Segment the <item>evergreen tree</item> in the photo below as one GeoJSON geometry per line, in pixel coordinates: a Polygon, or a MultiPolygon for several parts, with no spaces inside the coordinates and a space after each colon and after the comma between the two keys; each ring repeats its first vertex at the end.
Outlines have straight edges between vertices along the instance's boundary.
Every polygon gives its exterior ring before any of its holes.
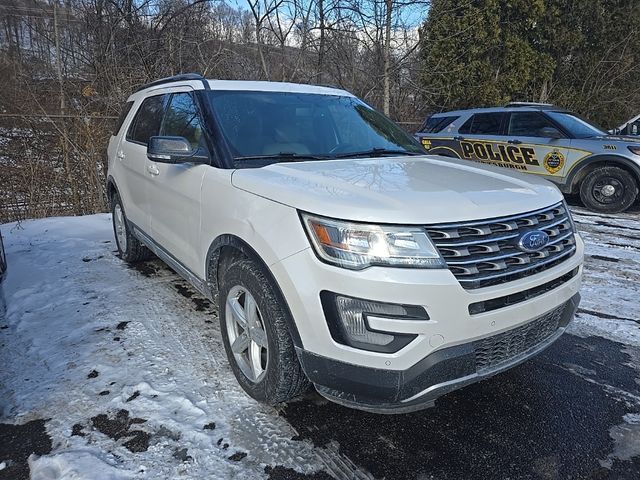
{"type": "Polygon", "coordinates": [[[636,0],[489,0],[469,0],[463,3],[456,0],[433,0],[427,20],[421,29],[421,55],[424,63],[422,81],[428,107],[431,111],[458,108],[498,105],[517,100],[548,101],[574,110],[609,127],[616,125],[640,110],[640,3],[636,0]]]}

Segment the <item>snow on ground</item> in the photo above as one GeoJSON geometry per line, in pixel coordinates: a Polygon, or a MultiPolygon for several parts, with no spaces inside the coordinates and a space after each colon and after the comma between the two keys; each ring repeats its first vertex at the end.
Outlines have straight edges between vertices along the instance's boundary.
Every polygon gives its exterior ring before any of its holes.
{"type": "MultiPolygon", "coordinates": [[[[157,260],[130,269],[116,255],[109,215],[96,215],[83,217],[53,218],[2,225],[10,270],[2,285],[6,304],[4,318],[0,315],[0,417],[19,425],[45,417],[46,429],[53,442],[50,454],[28,458],[33,480],[71,479],[188,478],[226,479],[277,478],[275,472],[328,472],[336,478],[371,478],[339,453],[337,444],[325,450],[296,439],[297,433],[274,408],[263,406],[248,398],[237,384],[227,364],[214,307],[157,260]]],[[[640,346],[640,225],[637,215],[600,216],[576,208],[575,218],[587,245],[586,272],[581,309],[569,332],[583,336],[598,335],[629,345],[640,346]]],[[[0,472],[12,464],[0,457],[0,472]]]]}
{"type": "Polygon", "coordinates": [[[574,220],[586,244],[585,273],[583,285],[581,292],[582,298],[578,316],[569,328],[569,332],[584,336],[597,335],[626,344],[640,346],[640,218],[637,213],[626,213],[613,216],[600,215],[578,208],[574,208],[574,220]]]}
{"type": "Polygon", "coordinates": [[[54,442],[52,455],[30,459],[33,479],[200,478],[243,479],[267,477],[265,467],[293,468],[302,472],[351,468],[335,454],[317,451],[309,443],[291,440],[297,433],[273,408],[262,406],[245,395],[236,382],[227,364],[214,310],[206,299],[194,295],[181,280],[157,261],[142,266],[142,271],[130,269],[115,255],[109,214],[82,217],[52,218],[2,226],[10,267],[2,286],[6,303],[5,320],[0,319],[0,366],[0,416],[21,423],[37,418],[51,418],[46,428],[54,442]]]}

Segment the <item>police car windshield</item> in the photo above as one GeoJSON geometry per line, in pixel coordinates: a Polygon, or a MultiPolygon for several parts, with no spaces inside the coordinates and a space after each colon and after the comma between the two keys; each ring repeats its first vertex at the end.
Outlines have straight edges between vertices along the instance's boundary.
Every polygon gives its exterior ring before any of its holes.
{"type": "Polygon", "coordinates": [[[549,111],[547,113],[551,118],[557,122],[575,138],[589,138],[597,136],[606,135],[606,133],[600,129],[592,125],[586,121],[573,114],[566,112],[549,111]]]}
{"type": "Polygon", "coordinates": [[[364,152],[377,152],[375,156],[425,153],[420,144],[385,116],[353,97],[334,95],[281,92],[247,91],[209,91],[208,96],[218,123],[235,159],[243,164],[255,160],[257,166],[261,161],[269,163],[280,161],[308,161],[339,158],[362,157],[364,152]]]}

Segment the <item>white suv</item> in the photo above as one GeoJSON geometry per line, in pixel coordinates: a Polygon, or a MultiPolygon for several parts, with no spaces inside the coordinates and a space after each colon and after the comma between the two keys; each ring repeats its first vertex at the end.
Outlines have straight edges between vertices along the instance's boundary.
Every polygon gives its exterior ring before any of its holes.
{"type": "Polygon", "coordinates": [[[108,148],[109,166],[108,187],[118,248],[123,259],[130,262],[147,259],[151,250],[219,306],[220,326],[229,361],[242,388],[255,399],[272,404],[292,399],[313,384],[320,394],[341,404],[376,412],[406,412],[430,406],[440,395],[511,367],[541,351],[561,335],[578,306],[584,248],[560,192],[548,182],[491,167],[426,155],[419,143],[384,116],[344,90],[315,86],[265,82],[209,81],[191,73],[148,84],[130,96],[108,148]]]}

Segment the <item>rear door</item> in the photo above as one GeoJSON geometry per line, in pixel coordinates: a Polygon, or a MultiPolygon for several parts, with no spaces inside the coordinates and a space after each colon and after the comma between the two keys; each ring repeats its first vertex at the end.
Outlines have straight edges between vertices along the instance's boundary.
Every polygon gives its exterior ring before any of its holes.
{"type": "Polygon", "coordinates": [[[526,156],[525,170],[530,173],[546,176],[557,181],[565,175],[571,139],[567,138],[550,138],[544,134],[543,129],[552,128],[562,133],[552,121],[540,112],[536,111],[514,111],[509,113],[506,131],[507,142],[518,147],[520,155],[526,156]]]}
{"type": "MultiPolygon", "coordinates": [[[[173,164],[159,163],[146,159],[149,190],[148,194],[151,211],[151,236],[170,254],[193,272],[198,272],[200,268],[197,252],[200,236],[200,218],[201,212],[200,197],[203,178],[210,165],[187,163],[173,164]]],[[[192,89],[188,87],[175,87],[168,96],[166,112],[160,130],[160,135],[186,137],[195,149],[204,142],[202,118],[192,89]]]]}
{"type": "Polygon", "coordinates": [[[151,136],[158,135],[162,120],[167,97],[163,95],[154,95],[146,98],[133,107],[137,111],[126,132],[117,148],[115,161],[124,174],[118,177],[118,186],[127,218],[145,232],[149,232],[150,224],[150,208],[148,200],[148,185],[149,177],[146,170],[146,151],[148,140],[151,136]]]}

